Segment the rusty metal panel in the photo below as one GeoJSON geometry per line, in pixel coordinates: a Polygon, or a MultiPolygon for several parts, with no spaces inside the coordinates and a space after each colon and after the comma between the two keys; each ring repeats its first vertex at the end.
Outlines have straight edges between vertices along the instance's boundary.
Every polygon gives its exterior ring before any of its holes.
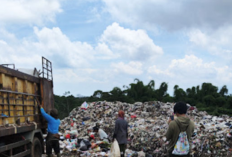
{"type": "Polygon", "coordinates": [[[51,81],[46,80],[48,79],[42,79],[41,77],[41,84],[40,82],[41,90],[41,95],[42,105],[45,111],[48,112],[53,108],[54,108],[54,101],[53,86],[53,82],[51,81]]]}
{"type": "Polygon", "coordinates": [[[41,123],[29,123],[31,124],[26,124],[19,126],[14,126],[16,127],[11,126],[7,127],[0,127],[0,137],[11,135],[25,132],[34,130],[40,128],[41,128],[41,123]]]}
{"type": "MultiPolygon", "coordinates": [[[[53,82],[48,80],[44,78],[41,78],[40,82],[41,98],[41,104],[43,107],[46,113],[47,112],[49,114],[51,109],[55,108],[54,107],[54,101],[53,86],[53,82]]],[[[41,118],[42,124],[41,128],[45,129],[47,127],[47,123],[45,119],[43,118],[41,118]]]]}
{"type": "Polygon", "coordinates": [[[21,72],[16,70],[5,67],[1,65],[0,66],[0,73],[6,74],[10,76],[12,76],[25,80],[37,83],[41,82],[39,80],[39,78],[35,77],[32,76],[21,72]]]}

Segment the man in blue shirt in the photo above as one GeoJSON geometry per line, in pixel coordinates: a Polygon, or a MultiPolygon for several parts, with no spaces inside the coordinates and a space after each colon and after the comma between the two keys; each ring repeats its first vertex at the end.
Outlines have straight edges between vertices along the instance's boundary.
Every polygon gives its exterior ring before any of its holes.
{"type": "Polygon", "coordinates": [[[52,157],[52,150],[53,148],[55,152],[57,156],[58,157],[60,157],[59,137],[58,130],[59,132],[60,119],[58,119],[58,111],[56,109],[52,109],[50,112],[50,115],[46,113],[42,107],[41,108],[41,113],[43,117],[47,120],[48,124],[48,130],[47,128],[48,133],[46,139],[46,155],[47,153],[48,157],[52,157]]]}

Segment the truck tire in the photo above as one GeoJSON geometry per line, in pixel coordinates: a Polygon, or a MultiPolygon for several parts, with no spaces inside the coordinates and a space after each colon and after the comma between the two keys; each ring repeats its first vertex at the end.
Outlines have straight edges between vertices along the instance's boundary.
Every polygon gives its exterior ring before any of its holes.
{"type": "Polygon", "coordinates": [[[40,140],[36,137],[34,137],[33,142],[31,146],[31,157],[41,157],[42,155],[42,148],[40,140]]]}

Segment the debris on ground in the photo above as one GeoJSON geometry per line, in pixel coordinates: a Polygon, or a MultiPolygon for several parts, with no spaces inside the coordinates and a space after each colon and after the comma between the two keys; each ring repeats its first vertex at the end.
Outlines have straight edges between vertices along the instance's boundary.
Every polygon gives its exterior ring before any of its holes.
{"type": "MultiPolygon", "coordinates": [[[[110,102],[102,101],[100,102],[84,103],[79,107],[72,110],[69,115],[61,121],[60,130],[61,137],[60,144],[62,152],[62,156],[87,156],[85,157],[94,156],[110,156],[110,151],[114,129],[115,122],[117,117],[117,113],[121,108],[125,113],[125,118],[127,121],[129,126],[128,131],[129,137],[126,152],[126,157],[163,157],[167,156],[167,148],[166,150],[167,142],[165,136],[168,126],[167,121],[169,117],[173,112],[174,103],[164,103],[156,101],[146,102],[145,103],[137,102],[133,104],[118,102],[110,102]],[[93,128],[97,125],[108,135],[108,139],[100,139],[99,135],[93,132],[93,128]]],[[[192,138],[192,146],[191,157],[207,157],[214,156],[221,157],[232,156],[232,128],[232,118],[226,115],[218,117],[207,114],[207,112],[198,111],[196,107],[188,105],[188,116],[195,122],[195,129],[192,138]]]]}

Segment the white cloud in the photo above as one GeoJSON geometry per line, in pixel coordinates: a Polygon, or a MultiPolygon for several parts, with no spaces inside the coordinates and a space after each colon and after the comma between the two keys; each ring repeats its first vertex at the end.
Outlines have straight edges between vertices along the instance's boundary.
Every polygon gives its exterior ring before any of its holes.
{"type": "Polygon", "coordinates": [[[66,67],[76,68],[80,67],[85,68],[91,66],[91,62],[94,58],[95,51],[93,47],[87,43],[83,42],[75,41],[71,41],[67,36],[63,34],[59,28],[54,28],[50,29],[45,27],[40,30],[35,27],[34,30],[35,35],[34,38],[28,38],[20,39],[14,38],[13,43],[10,39],[13,37],[6,32],[2,33],[0,31],[0,35],[2,35],[5,40],[1,40],[1,52],[1,56],[0,62],[10,63],[14,63],[20,66],[22,65],[26,66],[30,65],[31,68],[35,66],[39,66],[40,68],[41,62],[41,56],[44,56],[49,59],[53,61],[53,65],[54,65],[60,68],[68,68],[66,67]],[[9,54],[6,57],[5,54],[9,54]]]}
{"type": "MultiPolygon", "coordinates": [[[[5,40],[0,40],[1,52],[0,51],[1,56],[6,56],[0,58],[0,63],[15,63],[17,68],[32,68],[36,67],[41,70],[41,56],[45,57],[52,61],[54,70],[54,74],[58,81],[64,81],[71,80],[75,82],[89,81],[94,82],[101,82],[103,83],[108,81],[117,74],[139,75],[143,73],[142,68],[142,63],[130,61],[127,65],[122,62],[115,64],[111,64],[110,60],[117,59],[121,56],[117,53],[115,53],[109,48],[113,45],[100,41],[95,48],[89,44],[85,42],[71,41],[58,27],[50,28],[45,27],[41,29],[34,27],[34,36],[21,39],[17,39],[14,35],[4,30],[1,31],[0,34],[5,40]],[[112,67],[116,73],[112,74],[112,67]],[[102,63],[102,59],[110,61],[105,62],[104,60],[102,63]]],[[[105,38],[104,37],[105,41],[109,38],[105,38]]]]}
{"type": "MultiPolygon", "coordinates": [[[[11,34],[4,30],[0,31],[0,35],[6,40],[0,40],[1,48],[2,49],[1,54],[8,54],[7,58],[1,57],[1,62],[13,62],[20,65],[33,65],[40,66],[41,62],[40,56],[44,56],[49,59],[53,61],[53,65],[60,68],[76,68],[91,69],[91,67],[95,67],[99,60],[106,59],[110,60],[115,59],[123,59],[124,56],[128,56],[128,59],[132,58],[136,58],[138,60],[144,60],[144,58],[149,59],[163,52],[161,47],[156,46],[153,42],[144,31],[140,30],[136,31],[122,28],[118,24],[114,23],[106,29],[101,37],[100,41],[95,48],[86,42],[72,41],[61,31],[59,27],[49,28],[45,27],[41,29],[34,27],[34,37],[29,37],[21,39],[17,39],[13,34],[11,34]],[[129,50],[129,54],[122,54],[127,52],[129,50]],[[137,39],[135,41],[132,39],[137,39]],[[21,55],[18,57],[19,53],[21,55]],[[114,31],[112,30],[117,29],[114,31]]],[[[141,68],[142,64],[136,61],[134,62],[132,61],[127,64],[121,63],[117,64],[121,67],[125,66],[126,69],[123,68],[121,69],[123,73],[135,74],[141,74],[142,72],[141,68]]],[[[114,68],[118,71],[120,71],[120,68],[114,68]]],[[[104,69],[108,69],[107,65],[104,69]]],[[[99,64],[106,64],[104,62],[99,64]]],[[[110,62],[106,63],[110,65],[110,62]]]]}
{"type": "Polygon", "coordinates": [[[90,66],[89,61],[93,60],[94,50],[92,46],[87,43],[83,42],[76,41],[72,42],[67,36],[63,34],[59,28],[55,28],[51,29],[47,28],[43,28],[42,30],[38,30],[37,28],[34,28],[35,33],[39,41],[32,44],[38,49],[42,51],[47,56],[52,57],[56,60],[57,64],[58,65],[76,67],[86,67],[90,66]]]}
{"type": "Polygon", "coordinates": [[[188,28],[192,28],[207,27],[211,28],[216,29],[224,25],[229,25],[232,21],[232,11],[231,9],[232,5],[232,1],[228,0],[219,1],[203,0],[205,1],[189,0],[188,1],[182,0],[177,1],[167,0],[133,0],[133,4],[131,1],[119,0],[102,0],[105,4],[105,10],[109,12],[115,19],[128,24],[137,26],[152,30],[155,28],[162,28],[170,30],[176,30],[188,28]]]}
{"type": "Polygon", "coordinates": [[[9,32],[4,29],[0,28],[0,40],[9,41],[12,43],[14,43],[18,41],[14,34],[13,34],[9,32]]]}
{"type": "Polygon", "coordinates": [[[138,62],[130,61],[132,62],[130,62],[127,64],[126,64],[122,62],[116,63],[112,63],[111,66],[112,67],[114,72],[118,73],[122,73],[132,75],[139,75],[143,73],[142,68],[142,63],[138,62]]]}
{"type": "Polygon", "coordinates": [[[218,74],[216,79],[222,82],[224,82],[229,84],[231,82],[232,78],[232,73],[231,68],[227,66],[222,66],[224,67],[215,67],[215,71],[216,70],[218,74]]]}
{"type": "Polygon", "coordinates": [[[32,24],[43,24],[43,22],[48,21],[54,21],[55,19],[56,14],[62,12],[62,9],[61,9],[59,0],[1,0],[0,11],[0,23],[5,24],[13,24],[11,23],[17,24],[21,23],[32,24]]]}
{"type": "Polygon", "coordinates": [[[204,63],[202,59],[195,57],[197,56],[191,55],[187,55],[182,59],[173,59],[171,63],[168,68],[168,70],[174,74],[177,74],[175,77],[179,75],[183,77],[194,78],[205,78],[210,77],[217,74],[215,70],[215,66],[216,67],[214,62],[206,63],[204,63]]]}
{"type": "Polygon", "coordinates": [[[103,59],[114,59],[119,57],[119,54],[115,54],[109,49],[108,45],[107,45],[104,43],[98,43],[97,47],[95,48],[97,55],[100,55],[100,57],[98,58],[103,59]]]}
{"type": "Polygon", "coordinates": [[[94,7],[94,9],[93,7],[91,11],[90,9],[90,13],[94,16],[92,17],[85,22],[88,23],[92,23],[97,21],[101,19],[101,16],[97,7],[94,7]]]}
{"type": "Polygon", "coordinates": [[[209,43],[208,37],[203,33],[199,30],[194,30],[190,32],[189,31],[188,37],[189,35],[189,40],[197,45],[202,46],[207,46],[209,43]]]}
{"type": "Polygon", "coordinates": [[[0,44],[3,45],[7,45],[7,43],[5,41],[1,40],[0,39],[0,44]]]}
{"type": "Polygon", "coordinates": [[[95,69],[90,69],[86,68],[80,69],[75,69],[65,68],[63,69],[59,69],[55,70],[54,77],[55,79],[56,77],[56,82],[62,82],[75,83],[80,82],[78,83],[83,82],[90,82],[90,81],[92,82],[96,80],[89,75],[92,74],[99,72],[95,69]]]}
{"type": "Polygon", "coordinates": [[[197,57],[193,55],[187,55],[182,59],[173,59],[170,64],[167,68],[160,69],[155,66],[156,65],[152,66],[148,69],[148,73],[152,75],[161,75],[165,78],[171,80],[177,84],[178,80],[182,82],[179,83],[187,82],[191,84],[193,84],[193,82],[199,82],[203,83],[204,82],[208,82],[221,83],[228,84],[232,78],[232,73],[229,67],[227,66],[219,66],[214,62],[205,62],[200,58],[197,57]]]}
{"type": "Polygon", "coordinates": [[[26,49],[28,48],[23,47],[23,45],[12,44],[7,42],[8,41],[1,41],[0,44],[0,64],[15,64],[16,66],[16,68],[24,67],[28,67],[32,68],[37,67],[41,64],[38,63],[41,61],[41,55],[38,59],[38,54],[34,54],[29,52],[31,51],[26,49]],[[28,51],[28,53],[24,52],[27,51],[28,51]],[[31,66],[32,65],[34,66],[31,66]]]}
{"type": "Polygon", "coordinates": [[[101,42],[108,44],[112,51],[113,51],[118,54],[119,54],[129,60],[136,60],[143,61],[154,58],[158,55],[162,54],[163,52],[162,48],[154,44],[152,39],[148,36],[146,32],[142,30],[134,30],[126,29],[122,27],[117,23],[113,23],[112,25],[108,26],[102,35],[100,39],[101,42]]]}
{"type": "Polygon", "coordinates": [[[148,73],[152,74],[161,75],[168,76],[172,76],[173,74],[166,69],[164,70],[162,70],[156,67],[158,66],[154,65],[152,66],[150,66],[147,71],[148,73]]]}
{"type": "Polygon", "coordinates": [[[229,27],[223,27],[217,30],[208,32],[204,31],[204,32],[198,29],[191,30],[188,34],[188,35],[190,42],[191,42],[197,46],[199,46],[204,49],[210,52],[211,54],[218,55],[224,58],[225,59],[232,59],[232,28],[231,26],[229,27]]]}

